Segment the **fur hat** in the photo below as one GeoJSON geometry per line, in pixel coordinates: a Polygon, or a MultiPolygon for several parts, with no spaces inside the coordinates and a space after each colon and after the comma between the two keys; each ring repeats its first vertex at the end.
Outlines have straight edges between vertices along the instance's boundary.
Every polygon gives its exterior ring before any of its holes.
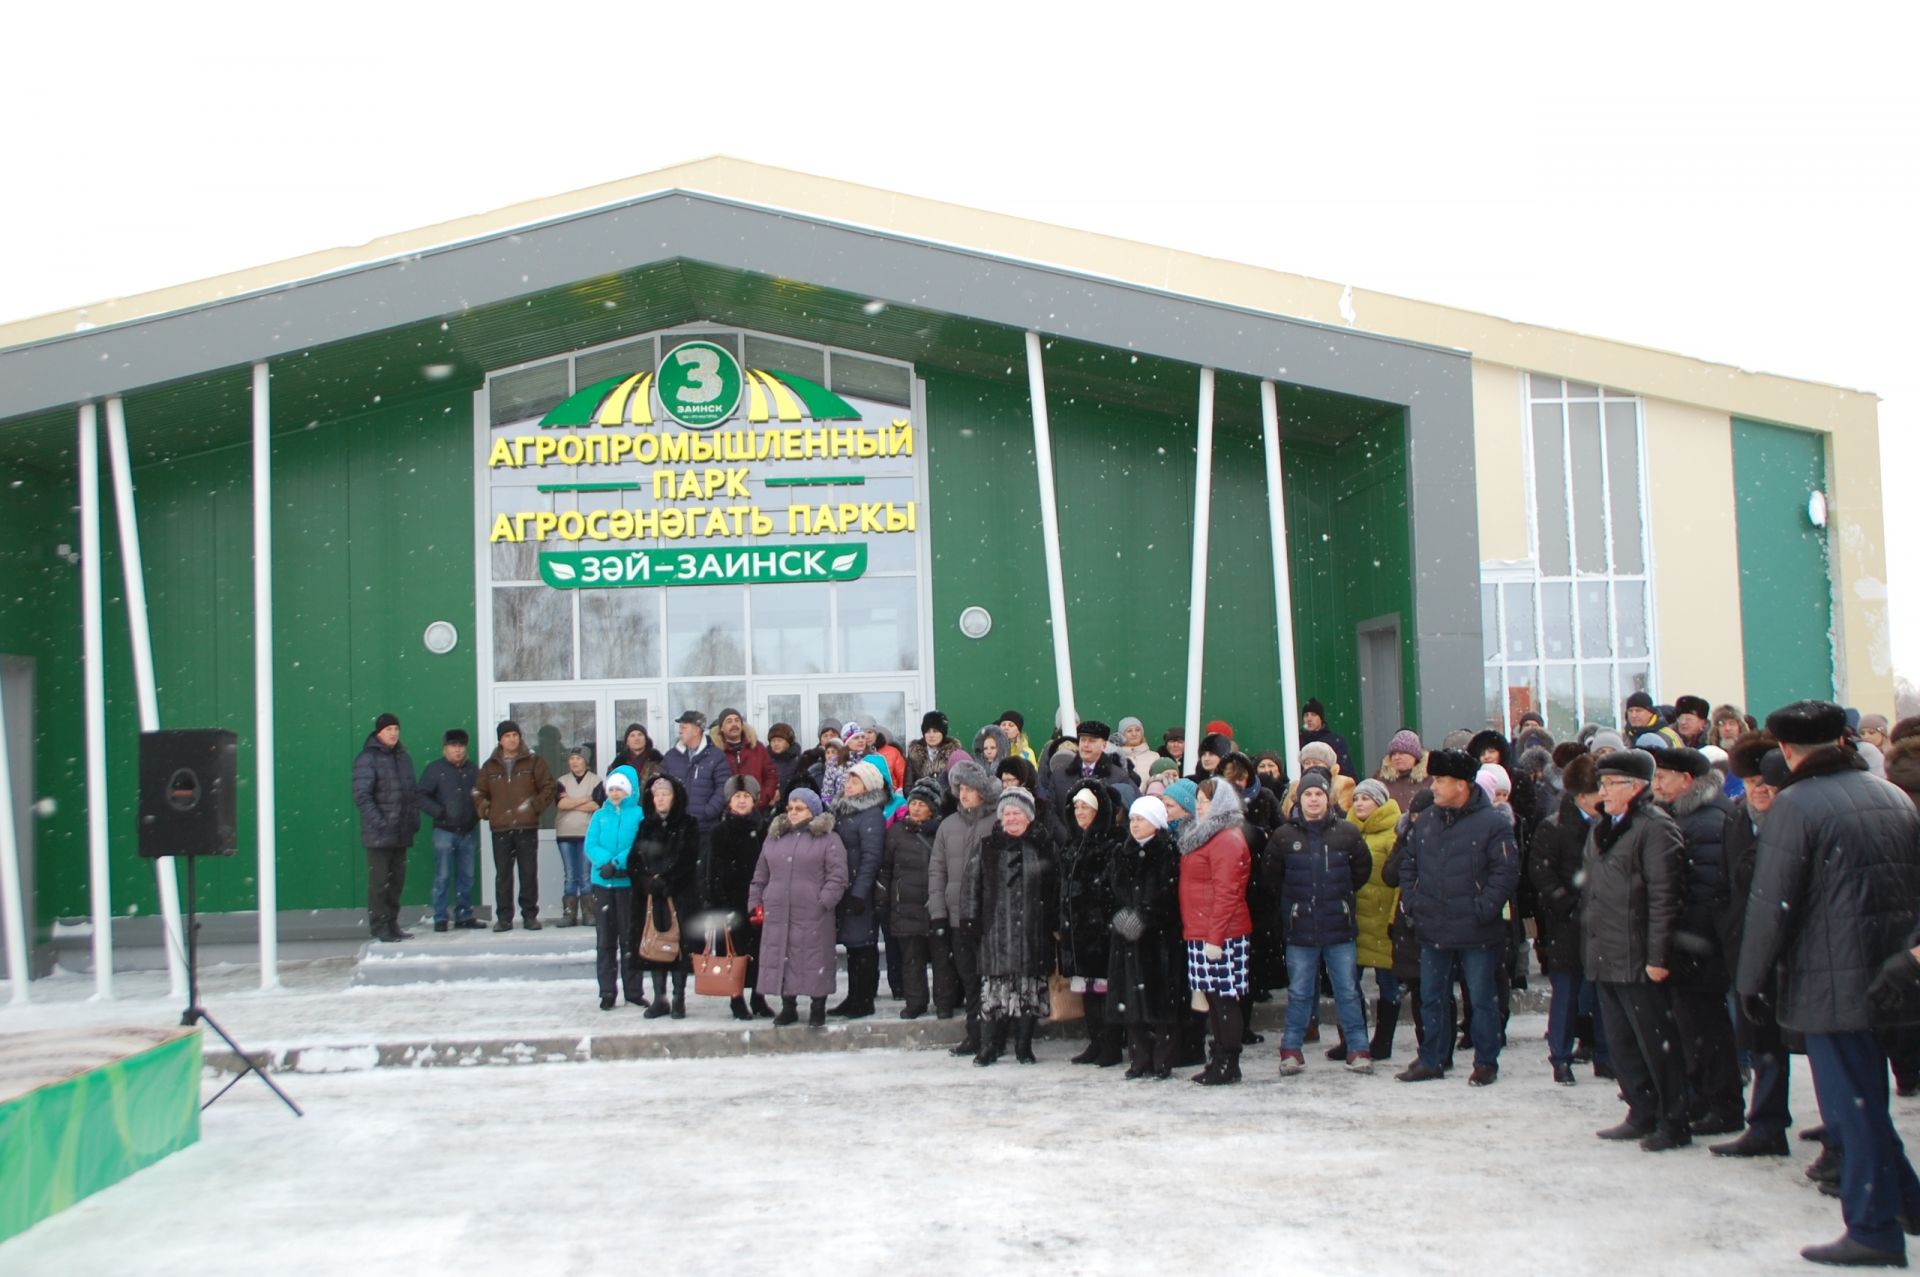
{"type": "Polygon", "coordinates": [[[1920,735],[1920,716],[1907,716],[1896,721],[1889,733],[1889,742],[1897,742],[1920,735]]]}
{"type": "Polygon", "coordinates": [[[1329,771],[1337,765],[1337,754],[1332,746],[1322,741],[1312,741],[1303,746],[1300,751],[1300,757],[1303,765],[1324,764],[1324,769],[1329,771]]]}
{"type": "Polygon", "coordinates": [[[1531,722],[1544,728],[1545,724],[1544,716],[1538,710],[1529,710],[1522,713],[1516,722],[1516,726],[1523,726],[1531,722]]]}
{"type": "Polygon", "coordinates": [[[1712,768],[1706,757],[1697,750],[1690,748],[1669,748],[1648,749],[1654,760],[1656,769],[1682,773],[1698,780],[1712,768]]]}
{"type": "Polygon", "coordinates": [[[510,718],[498,722],[496,729],[496,739],[502,738],[508,733],[522,734],[519,724],[510,718]]]}
{"type": "Polygon", "coordinates": [[[1562,742],[1553,748],[1551,755],[1552,766],[1565,770],[1575,759],[1587,755],[1589,751],[1586,745],[1576,741],[1562,742]]]}
{"type": "Polygon", "coordinates": [[[1767,731],[1780,743],[1808,747],[1834,743],[1847,732],[1846,714],[1842,707],[1830,701],[1802,700],[1782,707],[1769,714],[1766,721],[1767,731]]]}
{"type": "Polygon", "coordinates": [[[1231,739],[1236,735],[1230,723],[1223,720],[1211,720],[1204,726],[1205,733],[1209,735],[1219,735],[1231,739]]]}
{"type": "Polygon", "coordinates": [[[1357,785],[1353,794],[1354,799],[1364,796],[1371,798],[1377,807],[1384,806],[1392,800],[1389,792],[1382,782],[1374,778],[1368,778],[1357,785]]]}
{"type": "Polygon", "coordinates": [[[1600,760],[1596,768],[1598,775],[1619,775],[1651,784],[1656,766],[1654,756],[1645,750],[1631,749],[1613,751],[1600,760]]]}
{"type": "Polygon", "coordinates": [[[793,789],[788,796],[788,803],[797,801],[805,805],[811,814],[816,817],[822,814],[824,807],[823,801],[818,793],[809,788],[802,786],[793,789]]]}
{"type": "Polygon", "coordinates": [[[1536,777],[1544,774],[1552,765],[1552,756],[1548,748],[1536,744],[1525,749],[1520,753],[1517,763],[1520,770],[1536,777]]]}
{"type": "Polygon", "coordinates": [[[1690,695],[1684,695],[1676,698],[1675,705],[1676,716],[1690,713],[1710,723],[1711,708],[1706,698],[1690,695]]]}
{"type": "Polygon", "coordinates": [[[938,781],[931,776],[922,778],[913,785],[908,794],[908,803],[917,801],[926,803],[932,811],[938,812],[942,805],[945,796],[938,781]]]}
{"type": "Polygon", "coordinates": [[[1474,734],[1467,729],[1461,728],[1450,732],[1443,738],[1442,749],[1465,752],[1474,734]]]}
{"type": "Polygon", "coordinates": [[[1503,762],[1512,757],[1512,746],[1508,739],[1498,731],[1487,729],[1478,733],[1471,738],[1466,751],[1478,760],[1484,752],[1490,749],[1496,750],[1503,762]]]}
{"type": "Polygon", "coordinates": [[[1387,754],[1404,753],[1419,758],[1425,751],[1418,735],[1412,729],[1402,728],[1391,737],[1387,747],[1387,754]]]}
{"type": "Polygon", "coordinates": [[[1162,737],[1162,744],[1175,741],[1184,742],[1185,738],[1184,728],[1179,726],[1167,728],[1162,737]]]}
{"type": "Polygon", "coordinates": [[[1462,750],[1444,749],[1428,754],[1427,766],[1429,775],[1435,778],[1445,777],[1471,782],[1475,780],[1480,767],[1479,760],[1462,750]]]}
{"type": "Polygon", "coordinates": [[[993,790],[997,787],[980,763],[969,757],[954,764],[948,771],[949,784],[955,789],[964,786],[990,799],[994,797],[993,790]]]}
{"type": "Polygon", "coordinates": [[[1108,725],[1098,720],[1087,719],[1079,722],[1075,734],[1079,738],[1093,737],[1102,740],[1111,739],[1112,731],[1108,725]]]}
{"type": "Polygon", "coordinates": [[[1019,808],[1031,819],[1036,815],[1036,809],[1032,794],[1023,787],[1011,785],[1004,787],[996,805],[996,813],[1003,812],[1010,806],[1019,808]]]}
{"type": "Polygon", "coordinates": [[[470,743],[469,734],[464,729],[454,728],[446,731],[443,736],[443,745],[459,745],[464,746],[470,743]]]}
{"type": "Polygon", "coordinates": [[[1920,803],[1920,742],[1911,738],[1892,744],[1886,753],[1886,774],[1889,781],[1907,793],[1916,803],[1920,803]]]}
{"type": "Polygon", "coordinates": [[[1777,749],[1777,744],[1772,737],[1760,732],[1747,732],[1736,740],[1728,753],[1729,763],[1734,775],[1743,780],[1752,779],[1760,775],[1762,758],[1770,751],[1777,749]]]}
{"type": "Polygon", "coordinates": [[[766,736],[766,740],[785,739],[790,745],[796,743],[797,738],[792,726],[783,722],[778,722],[771,725],[766,736]]]}
{"type": "Polygon", "coordinates": [[[1572,758],[1563,770],[1562,783],[1566,793],[1575,796],[1595,793],[1598,789],[1596,760],[1590,755],[1583,753],[1572,758]]]}
{"type": "Polygon", "coordinates": [[[1761,759],[1758,778],[1760,782],[1776,789],[1784,787],[1791,778],[1792,770],[1786,762],[1784,754],[1777,748],[1772,748],[1761,759]]]}
{"type": "Polygon", "coordinates": [[[733,795],[744,790],[757,802],[761,794],[761,783],[753,776],[741,773],[731,776],[723,787],[723,798],[730,800],[733,795]]]}
{"type": "Polygon", "coordinates": [[[1037,790],[1038,773],[1035,767],[1024,758],[1010,755],[997,761],[995,767],[995,775],[1016,787],[1024,789],[1031,793],[1037,790]]]}
{"type": "Polygon", "coordinates": [[[1200,742],[1199,753],[1212,753],[1218,758],[1223,761],[1234,752],[1234,743],[1230,737],[1224,734],[1209,732],[1200,742]]]}
{"type": "Polygon", "coordinates": [[[944,736],[950,735],[950,723],[947,715],[937,710],[932,710],[923,715],[921,722],[920,730],[922,735],[931,730],[938,730],[944,736]]]}
{"type": "Polygon", "coordinates": [[[887,791],[887,783],[879,768],[872,763],[863,759],[848,767],[849,776],[858,778],[867,793],[884,795],[887,791]]]}

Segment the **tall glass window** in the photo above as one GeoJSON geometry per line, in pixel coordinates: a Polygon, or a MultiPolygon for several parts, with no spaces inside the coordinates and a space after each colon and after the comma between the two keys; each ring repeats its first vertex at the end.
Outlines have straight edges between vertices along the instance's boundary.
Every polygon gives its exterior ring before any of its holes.
{"type": "Polygon", "coordinates": [[[1617,726],[1623,700],[1637,690],[1654,691],[1650,563],[1643,469],[1643,416],[1639,398],[1588,384],[1529,374],[1523,427],[1532,561],[1487,565],[1483,568],[1482,593],[1487,724],[1507,731],[1529,709],[1542,713],[1555,737],[1566,737],[1588,722],[1617,726]]]}

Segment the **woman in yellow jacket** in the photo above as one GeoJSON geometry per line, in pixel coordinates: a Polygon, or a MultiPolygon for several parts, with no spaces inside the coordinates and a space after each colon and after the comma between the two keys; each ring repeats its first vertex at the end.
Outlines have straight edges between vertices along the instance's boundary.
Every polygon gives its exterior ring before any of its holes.
{"type": "Polygon", "coordinates": [[[1397,910],[1399,890],[1384,883],[1381,872],[1394,848],[1401,810],[1382,782],[1371,777],[1355,786],[1348,818],[1359,830],[1374,861],[1369,881],[1356,891],[1357,937],[1357,963],[1363,972],[1370,967],[1375,971],[1378,991],[1371,1051],[1374,1060],[1391,1059],[1393,1039],[1399,1013],[1401,988],[1393,972],[1393,945],[1389,932],[1397,910]]]}

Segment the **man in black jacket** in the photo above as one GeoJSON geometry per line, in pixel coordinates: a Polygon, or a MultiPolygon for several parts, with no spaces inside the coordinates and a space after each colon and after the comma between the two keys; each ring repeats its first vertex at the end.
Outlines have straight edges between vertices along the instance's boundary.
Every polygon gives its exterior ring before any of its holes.
{"type": "Polygon", "coordinates": [[[1686,1062],[1691,1097],[1689,1107],[1692,1135],[1719,1135],[1742,1131],[1744,1106],[1736,1045],[1727,1001],[1730,977],[1721,947],[1717,902],[1723,893],[1726,875],[1724,837],[1732,806],[1724,794],[1723,779],[1699,750],[1683,747],[1652,750],[1656,765],[1654,797],[1680,828],[1684,839],[1681,918],[1675,935],[1674,974],[1668,985],[1686,1062]]]}
{"type": "Polygon", "coordinates": [[[1638,1140],[1645,1151],[1658,1152],[1690,1144],[1686,1071],[1668,989],[1682,904],[1683,836],[1670,817],[1652,803],[1653,757],[1642,749],[1609,752],[1597,766],[1604,815],[1594,826],[1587,843],[1582,901],[1583,953],[1588,976],[1596,981],[1612,1059],[1629,1111],[1624,1122],[1596,1133],[1604,1140],[1638,1140]]]}
{"type": "Polygon", "coordinates": [[[478,769],[469,756],[470,737],[466,731],[456,728],[444,733],[442,757],[425,767],[417,786],[419,805],[432,821],[435,867],[432,903],[435,932],[449,931],[449,896],[453,929],[481,929],[484,925],[472,916],[477,902],[476,875],[479,818],[471,796],[478,782],[478,769]]]}
{"type": "Polygon", "coordinates": [[[405,878],[405,856],[419,830],[419,809],[413,765],[400,741],[400,719],[388,712],[379,716],[352,768],[352,793],[360,815],[361,838],[367,859],[370,932],[375,940],[394,942],[412,937],[398,929],[397,912],[405,878]]]}
{"type": "Polygon", "coordinates": [[[1751,1016],[1804,1032],[1822,1119],[1841,1151],[1841,1197],[1846,1233],[1832,1243],[1802,1249],[1803,1258],[1828,1264],[1905,1266],[1904,1221],[1920,1220],[1920,1186],[1889,1116],[1888,1060],[1874,1029],[1914,1022],[1912,1009],[1868,994],[1884,962],[1905,957],[1920,909],[1920,817],[1905,794],[1867,773],[1865,763],[1848,744],[1845,711],[1832,702],[1801,701],[1775,711],[1766,722],[1792,771],[1761,828],[1736,985],[1751,1016]],[[1770,1006],[1764,995],[1777,964],[1782,971],[1778,1001],[1770,1006]]]}
{"type": "Polygon", "coordinates": [[[1045,761],[1049,783],[1047,790],[1047,826],[1057,845],[1068,840],[1076,825],[1070,809],[1072,793],[1083,779],[1095,779],[1113,788],[1122,809],[1140,795],[1130,767],[1120,753],[1107,751],[1111,730],[1105,723],[1087,719],[1077,725],[1078,748],[1075,754],[1058,753],[1045,761]]]}

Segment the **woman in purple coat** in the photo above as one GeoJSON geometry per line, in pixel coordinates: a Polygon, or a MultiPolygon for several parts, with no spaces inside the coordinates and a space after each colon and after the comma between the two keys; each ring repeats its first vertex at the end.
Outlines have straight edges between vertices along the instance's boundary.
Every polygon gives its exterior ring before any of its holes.
{"type": "Polygon", "coordinates": [[[748,899],[750,920],[762,928],[756,986],[759,995],[781,997],[782,1007],[773,1022],[778,1027],[797,1022],[797,999],[803,994],[810,998],[809,1027],[825,1027],[826,998],[834,992],[837,978],[835,910],[849,884],[846,850],[834,832],[834,818],[813,790],[797,787],[789,796],[784,813],[775,817],[767,832],[753,876],[748,899]]]}

